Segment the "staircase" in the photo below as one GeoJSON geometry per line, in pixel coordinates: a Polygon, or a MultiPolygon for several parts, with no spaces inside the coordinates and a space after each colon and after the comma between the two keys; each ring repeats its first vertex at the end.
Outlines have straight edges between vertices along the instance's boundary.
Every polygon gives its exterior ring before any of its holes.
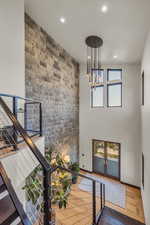
{"type": "Polygon", "coordinates": [[[101,219],[98,225],[144,225],[144,224],[127,216],[120,213],[108,207],[105,207],[102,214],[101,219]]]}
{"type": "Polygon", "coordinates": [[[12,125],[8,125],[8,122],[4,120],[4,115],[3,115],[4,113],[0,110],[1,115],[0,122],[0,158],[7,156],[13,153],[13,151],[16,145],[16,143],[14,139],[13,132],[14,134],[14,129],[12,125]]]}
{"type": "MultiPolygon", "coordinates": [[[[41,168],[41,174],[42,188],[41,186],[42,194],[42,216],[39,212],[40,217],[40,224],[45,225],[55,225],[54,218],[52,200],[52,174],[55,173],[57,174],[57,169],[69,173],[71,177],[74,175],[83,178],[89,179],[92,185],[92,190],[90,198],[91,200],[89,204],[88,203],[90,210],[89,215],[85,215],[87,217],[91,216],[91,220],[90,224],[94,225],[98,225],[99,219],[102,212],[105,206],[105,185],[99,182],[98,190],[99,190],[100,195],[98,199],[96,195],[97,191],[97,187],[96,185],[97,181],[82,174],[74,172],[68,169],[58,166],[53,169],[37,147],[29,134],[31,131],[42,136],[42,120],[41,103],[39,104],[40,110],[40,122],[39,120],[40,127],[40,131],[36,130],[26,129],[21,124],[17,118],[17,108],[16,97],[8,96],[13,99],[13,106],[14,112],[10,109],[6,103],[0,95],[0,112],[4,111],[3,114],[0,118],[6,117],[7,121],[10,126],[4,124],[1,128],[0,137],[1,144],[7,144],[7,149],[11,145],[13,151],[19,150],[18,140],[20,136],[23,142],[28,148],[27,151],[31,152],[37,161],[41,168]],[[7,141],[4,136],[6,133],[7,141]],[[6,128],[3,134],[3,128],[6,128]],[[11,132],[13,129],[13,133],[11,132]]],[[[30,209],[31,217],[27,212],[25,213],[21,204],[1,163],[0,164],[0,225],[29,225],[39,222],[31,220],[32,214],[38,221],[38,216],[34,215],[30,209]]],[[[81,214],[81,209],[79,208],[76,210],[77,214],[81,214]]],[[[26,104],[25,107],[25,122],[27,117],[26,108],[26,104]]],[[[4,145],[0,150],[1,151],[6,150],[4,145]]],[[[37,207],[37,211],[40,212],[41,211],[37,207]]],[[[19,166],[20,170],[23,168],[19,166]]],[[[34,102],[35,105],[38,102],[34,102]]],[[[26,122],[24,124],[28,125],[26,122]]],[[[32,103],[28,103],[29,105],[32,103]]],[[[34,181],[33,184],[35,186],[34,181]]],[[[25,166],[28,167],[28,165],[25,166]]]]}
{"type": "Polygon", "coordinates": [[[0,163],[0,224],[3,225],[11,225],[9,224],[18,225],[22,225],[27,224],[25,225],[30,225],[30,223],[27,218],[24,211],[22,206],[18,199],[12,186],[2,165],[2,163],[0,163]]]}

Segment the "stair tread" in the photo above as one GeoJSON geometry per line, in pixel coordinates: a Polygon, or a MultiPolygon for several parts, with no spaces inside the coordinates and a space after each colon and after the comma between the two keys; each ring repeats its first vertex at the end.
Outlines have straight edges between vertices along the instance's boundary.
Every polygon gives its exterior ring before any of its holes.
{"type": "Polygon", "coordinates": [[[6,187],[3,181],[1,175],[0,177],[0,194],[6,190],[6,187]]]}
{"type": "Polygon", "coordinates": [[[12,201],[9,195],[6,196],[2,199],[0,201],[0,206],[3,206],[1,207],[0,208],[0,224],[1,224],[7,219],[14,213],[15,213],[16,210],[12,201]]]}
{"type": "Polygon", "coordinates": [[[1,185],[0,186],[0,194],[4,192],[6,190],[6,186],[3,184],[1,185]]]}
{"type": "Polygon", "coordinates": [[[105,207],[102,214],[99,224],[100,225],[119,225],[117,224],[126,225],[146,225],[142,223],[121,213],[115,210],[108,207],[105,207]]]}
{"type": "Polygon", "coordinates": [[[16,154],[16,152],[11,150],[11,151],[1,154],[0,155],[0,159],[3,158],[16,154]]]}
{"type": "Polygon", "coordinates": [[[0,185],[1,187],[4,183],[1,176],[0,177],[0,185]]]}
{"type": "Polygon", "coordinates": [[[18,217],[18,214],[16,210],[15,212],[6,219],[1,225],[8,225],[9,223],[9,225],[15,222],[18,217]]]}

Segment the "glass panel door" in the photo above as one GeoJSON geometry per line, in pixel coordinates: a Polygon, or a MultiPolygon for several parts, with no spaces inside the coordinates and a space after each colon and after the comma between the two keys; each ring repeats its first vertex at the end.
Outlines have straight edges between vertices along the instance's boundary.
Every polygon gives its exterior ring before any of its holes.
{"type": "Polygon", "coordinates": [[[94,140],[93,143],[93,171],[95,172],[104,174],[105,172],[105,145],[104,141],[100,141],[94,140]]]}
{"type": "Polygon", "coordinates": [[[107,175],[114,177],[119,179],[120,175],[120,144],[116,143],[108,142],[106,144],[106,171],[107,175]]]}

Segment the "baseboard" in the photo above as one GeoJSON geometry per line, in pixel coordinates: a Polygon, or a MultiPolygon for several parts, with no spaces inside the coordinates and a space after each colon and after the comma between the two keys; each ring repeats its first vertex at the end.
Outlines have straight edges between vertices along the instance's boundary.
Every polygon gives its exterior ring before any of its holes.
{"type": "Polygon", "coordinates": [[[121,181],[120,180],[121,183],[127,185],[131,187],[136,188],[140,190],[141,188],[138,186],[134,185],[121,181]]]}
{"type": "Polygon", "coordinates": [[[81,171],[89,173],[92,173],[92,171],[90,171],[80,168],[81,171]]]}

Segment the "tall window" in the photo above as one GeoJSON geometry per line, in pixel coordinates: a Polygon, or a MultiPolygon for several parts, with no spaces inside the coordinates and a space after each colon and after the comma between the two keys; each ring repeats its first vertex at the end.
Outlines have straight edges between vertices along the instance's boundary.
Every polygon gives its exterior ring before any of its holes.
{"type": "Polygon", "coordinates": [[[121,107],[122,105],[122,70],[118,69],[117,70],[115,69],[108,69],[107,72],[107,106],[110,107],[121,107]]]}
{"type": "Polygon", "coordinates": [[[91,105],[93,108],[96,107],[121,107],[122,105],[122,70],[120,69],[108,69],[106,70],[101,70],[101,77],[100,84],[95,87],[91,87],[91,105]]]}
{"type": "Polygon", "coordinates": [[[100,73],[101,74],[100,79],[100,84],[95,87],[91,87],[91,106],[94,107],[103,107],[104,105],[104,70],[101,70],[100,73]]]}
{"type": "Polygon", "coordinates": [[[144,188],[144,154],[142,152],[142,180],[143,190],[144,188]]]}
{"type": "Polygon", "coordinates": [[[144,71],[142,74],[142,105],[144,105],[144,91],[145,93],[144,88],[144,71]]]}

